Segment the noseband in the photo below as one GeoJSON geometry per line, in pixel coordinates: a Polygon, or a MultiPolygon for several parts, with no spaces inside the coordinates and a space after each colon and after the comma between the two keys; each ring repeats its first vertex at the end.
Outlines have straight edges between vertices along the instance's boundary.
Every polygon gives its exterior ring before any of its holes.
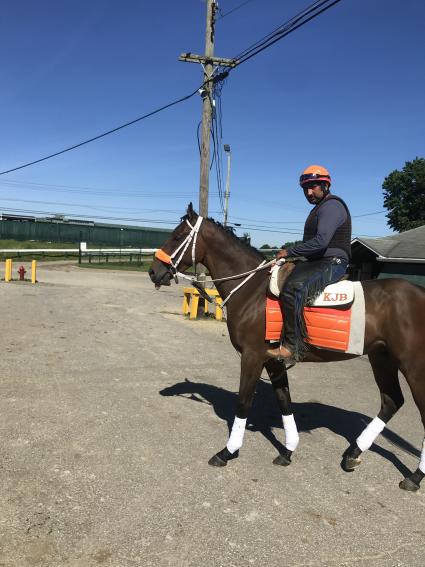
{"type": "Polygon", "coordinates": [[[195,268],[195,277],[197,276],[196,271],[195,255],[197,238],[200,227],[203,220],[203,216],[198,216],[196,223],[193,225],[186,219],[185,221],[191,229],[191,230],[184,240],[174,252],[170,255],[161,249],[160,249],[155,253],[155,257],[163,263],[168,265],[168,268],[171,272],[176,283],[178,283],[178,267],[191,242],[192,242],[192,263],[195,268]],[[175,256],[178,258],[174,261],[175,256]],[[181,250],[179,257],[178,255],[181,250]]]}
{"type": "MultiPolygon", "coordinates": [[[[178,283],[178,276],[191,280],[192,284],[199,290],[206,300],[211,301],[209,297],[203,291],[198,282],[197,278],[195,258],[196,242],[198,234],[203,217],[199,216],[194,226],[186,218],[185,220],[191,230],[179,247],[170,255],[161,249],[156,252],[155,257],[163,263],[167,265],[176,283],[178,283]],[[177,269],[187,249],[192,241],[192,263],[195,267],[195,276],[190,278],[184,274],[180,273],[177,269]],[[173,260],[177,255],[181,252],[176,261],[173,260]]],[[[242,282],[230,291],[228,295],[221,304],[222,308],[234,293],[240,289],[254,274],[269,267],[275,263],[275,259],[269,262],[263,260],[258,267],[243,273],[221,278],[211,280],[213,283],[223,281],[237,279],[246,276],[242,282]]],[[[282,263],[286,260],[282,259],[278,262],[282,263]]]]}

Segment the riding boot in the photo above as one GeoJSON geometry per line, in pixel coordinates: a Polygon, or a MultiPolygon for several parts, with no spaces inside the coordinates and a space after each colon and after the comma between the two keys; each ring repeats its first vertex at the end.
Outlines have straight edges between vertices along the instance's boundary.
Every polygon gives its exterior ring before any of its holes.
{"type": "Polygon", "coordinates": [[[284,318],[283,332],[280,340],[281,348],[267,350],[267,354],[274,358],[286,358],[291,355],[298,361],[302,359],[308,349],[308,336],[304,318],[304,307],[315,299],[329,283],[336,281],[344,274],[347,262],[334,258],[324,258],[319,260],[304,262],[297,264],[287,279],[279,299],[284,318]]]}
{"type": "Polygon", "coordinates": [[[281,344],[277,347],[272,349],[268,349],[266,350],[266,354],[268,358],[275,358],[279,360],[284,359],[292,359],[293,357],[293,352],[281,344]]]}
{"type": "Polygon", "coordinates": [[[279,347],[267,350],[266,354],[269,358],[284,359],[293,359],[295,350],[295,335],[296,323],[295,300],[295,294],[291,288],[282,292],[279,298],[281,309],[284,314],[284,323],[282,327],[282,332],[279,347]]]}

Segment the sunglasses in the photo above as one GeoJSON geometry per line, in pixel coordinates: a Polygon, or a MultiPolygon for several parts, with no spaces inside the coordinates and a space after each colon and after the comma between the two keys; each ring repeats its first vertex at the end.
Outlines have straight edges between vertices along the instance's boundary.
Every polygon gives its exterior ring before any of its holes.
{"type": "Polygon", "coordinates": [[[302,174],[300,177],[300,183],[302,184],[310,180],[312,181],[315,180],[326,180],[330,181],[330,176],[325,174],[319,173],[310,173],[308,174],[302,174]]]}
{"type": "Polygon", "coordinates": [[[320,186],[320,182],[314,181],[312,182],[304,183],[302,186],[303,190],[306,191],[310,189],[312,189],[316,187],[320,186]]]}

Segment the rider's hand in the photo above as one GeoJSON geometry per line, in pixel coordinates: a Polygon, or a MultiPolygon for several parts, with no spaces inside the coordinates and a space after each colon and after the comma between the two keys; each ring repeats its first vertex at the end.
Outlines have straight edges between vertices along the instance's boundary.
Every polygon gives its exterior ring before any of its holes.
{"type": "Polygon", "coordinates": [[[286,258],[288,255],[288,251],[286,249],[282,249],[278,251],[276,255],[276,260],[283,258],[286,258]]]}

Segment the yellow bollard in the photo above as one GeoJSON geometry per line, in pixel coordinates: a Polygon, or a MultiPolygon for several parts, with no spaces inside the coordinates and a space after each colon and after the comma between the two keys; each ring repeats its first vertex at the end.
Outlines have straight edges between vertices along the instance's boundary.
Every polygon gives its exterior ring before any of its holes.
{"type": "Polygon", "coordinates": [[[32,284],[35,284],[37,281],[36,276],[37,266],[37,262],[36,260],[32,260],[31,269],[31,280],[32,284]]]}
{"type": "Polygon", "coordinates": [[[183,301],[183,315],[187,315],[190,311],[190,301],[191,293],[189,290],[189,288],[184,288],[183,301]]]}
{"type": "Polygon", "coordinates": [[[222,302],[222,298],[220,296],[216,296],[215,318],[216,320],[221,321],[223,318],[223,309],[221,306],[222,302]]]}
{"type": "Polygon", "coordinates": [[[199,299],[199,291],[195,290],[194,289],[191,295],[190,308],[190,313],[189,318],[191,319],[195,319],[197,318],[199,299]]]}
{"type": "Polygon", "coordinates": [[[12,259],[6,259],[5,266],[5,281],[7,282],[11,281],[12,277],[12,259]]]}
{"type": "MultiPolygon", "coordinates": [[[[198,308],[200,297],[199,291],[196,288],[186,287],[183,290],[183,314],[185,315],[189,314],[189,319],[197,319],[198,308]]],[[[222,299],[219,295],[218,290],[205,288],[205,291],[210,297],[215,298],[215,319],[221,321],[223,318],[223,313],[221,305],[222,303],[222,299]]],[[[204,311],[207,315],[209,306],[207,300],[201,299],[205,302],[204,311]]]]}

